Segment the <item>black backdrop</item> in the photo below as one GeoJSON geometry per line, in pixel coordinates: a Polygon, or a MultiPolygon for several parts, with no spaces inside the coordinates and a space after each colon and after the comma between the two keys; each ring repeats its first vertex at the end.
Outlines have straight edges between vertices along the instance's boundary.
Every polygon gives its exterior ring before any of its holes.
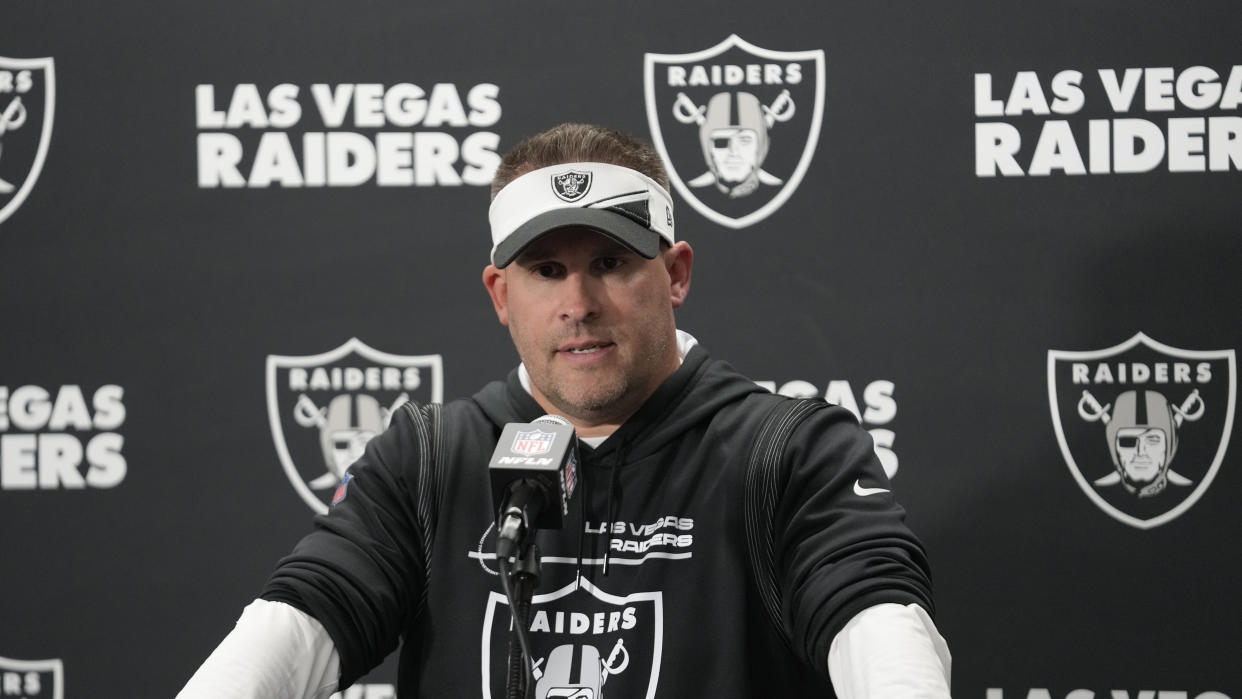
{"type": "MultiPolygon", "coordinates": [[[[111,3],[6,2],[0,28],[0,182],[0,328],[0,696],[168,696],[176,692],[256,593],[273,564],[308,527],[313,505],[296,488],[326,471],[316,428],[294,414],[301,394],[322,409],[337,395],[369,394],[386,407],[401,390],[367,383],[297,392],[287,367],[417,367],[416,399],[464,396],[517,362],[478,280],[487,255],[486,188],[473,184],[517,138],[562,121],[603,122],[662,142],[684,183],[706,171],[694,126],[675,119],[676,92],[700,108],[719,92],[750,92],[770,108],[787,88],[797,109],[768,127],[770,184],[730,201],[710,186],[676,191],[679,235],[696,248],[695,284],[678,324],[751,376],[787,393],[811,393],[855,404],[893,471],[897,491],[933,558],[940,626],[954,650],[954,695],[979,698],[1240,696],[1238,458],[1231,445],[1240,326],[1242,95],[1241,6],[1234,2],[956,3],[626,3],[613,6],[297,2],[177,4],[122,0],[111,3]],[[1115,483],[1104,421],[1083,390],[1116,426],[1138,424],[1123,408],[1125,392],[1148,391],[1183,411],[1165,429],[1178,439],[1167,488],[1144,498],[1115,483]],[[415,85],[428,99],[407,101],[324,120],[315,86],[335,96],[352,85],[415,85]],[[667,56],[712,50],[694,60],[709,84],[668,85],[667,56]],[[798,80],[748,82],[744,65],[800,65],[798,80]],[[344,160],[321,171],[358,182],[315,186],[319,137],[344,160]],[[761,218],[735,228],[688,204],[685,190],[726,217],[770,207],[761,218]],[[381,150],[375,175],[366,168],[368,149],[381,150]],[[643,85],[648,53],[656,83],[643,85]],[[724,65],[744,66],[735,85],[724,65]]],[[[349,696],[389,697],[395,672],[384,666],[349,696]]]]}

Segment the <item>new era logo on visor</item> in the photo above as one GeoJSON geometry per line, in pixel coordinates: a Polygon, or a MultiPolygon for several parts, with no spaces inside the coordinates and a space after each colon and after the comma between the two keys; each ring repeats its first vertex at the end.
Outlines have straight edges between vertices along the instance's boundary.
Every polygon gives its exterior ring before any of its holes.
{"type": "Polygon", "coordinates": [[[572,170],[564,173],[554,174],[551,178],[552,188],[557,197],[567,202],[573,203],[583,198],[590,189],[592,181],[592,173],[572,170]]]}

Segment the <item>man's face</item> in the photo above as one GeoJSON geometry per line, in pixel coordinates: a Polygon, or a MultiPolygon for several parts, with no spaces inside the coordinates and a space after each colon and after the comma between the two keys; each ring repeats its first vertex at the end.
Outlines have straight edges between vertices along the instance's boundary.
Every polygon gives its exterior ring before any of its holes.
{"type": "Polygon", "coordinates": [[[718,177],[727,182],[736,183],[745,181],[751,174],[757,165],[759,139],[754,129],[729,127],[711,130],[711,155],[718,177]]]}
{"type": "Polygon", "coordinates": [[[1129,481],[1138,484],[1145,484],[1153,481],[1163,472],[1167,458],[1166,437],[1164,430],[1157,428],[1133,427],[1120,429],[1116,436],[1116,448],[1122,470],[1129,481]]]}
{"type": "Polygon", "coordinates": [[[508,326],[516,348],[531,377],[532,393],[545,409],[566,415],[579,426],[621,424],[678,366],[673,310],[683,302],[689,284],[690,248],[683,241],[650,261],[610,239],[587,229],[573,228],[551,232],[539,238],[503,271],[489,265],[483,277],[501,322],[508,326]]]}

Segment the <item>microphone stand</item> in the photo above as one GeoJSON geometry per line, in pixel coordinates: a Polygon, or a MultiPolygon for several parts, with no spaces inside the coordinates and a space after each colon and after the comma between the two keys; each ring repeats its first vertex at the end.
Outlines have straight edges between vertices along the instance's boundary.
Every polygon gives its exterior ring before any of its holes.
{"type": "Polygon", "coordinates": [[[510,699],[526,699],[533,696],[533,675],[531,668],[533,658],[527,657],[524,651],[526,634],[530,621],[530,611],[534,591],[539,582],[541,563],[538,546],[534,542],[536,531],[532,530],[527,533],[525,541],[517,550],[514,567],[508,571],[510,579],[510,590],[514,593],[509,604],[516,605],[512,612],[514,622],[510,637],[508,686],[506,696],[510,699]]]}

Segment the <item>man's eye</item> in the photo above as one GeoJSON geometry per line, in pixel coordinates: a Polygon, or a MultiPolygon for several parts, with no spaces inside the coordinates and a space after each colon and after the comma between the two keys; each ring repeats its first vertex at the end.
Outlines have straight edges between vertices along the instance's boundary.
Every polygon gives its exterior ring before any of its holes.
{"type": "Polygon", "coordinates": [[[557,276],[558,270],[557,266],[552,264],[542,264],[534,266],[532,269],[533,274],[538,277],[549,278],[557,276]]]}
{"type": "Polygon", "coordinates": [[[601,269],[608,270],[612,270],[618,268],[622,263],[621,259],[616,257],[603,257],[598,260],[597,264],[601,269]]]}

